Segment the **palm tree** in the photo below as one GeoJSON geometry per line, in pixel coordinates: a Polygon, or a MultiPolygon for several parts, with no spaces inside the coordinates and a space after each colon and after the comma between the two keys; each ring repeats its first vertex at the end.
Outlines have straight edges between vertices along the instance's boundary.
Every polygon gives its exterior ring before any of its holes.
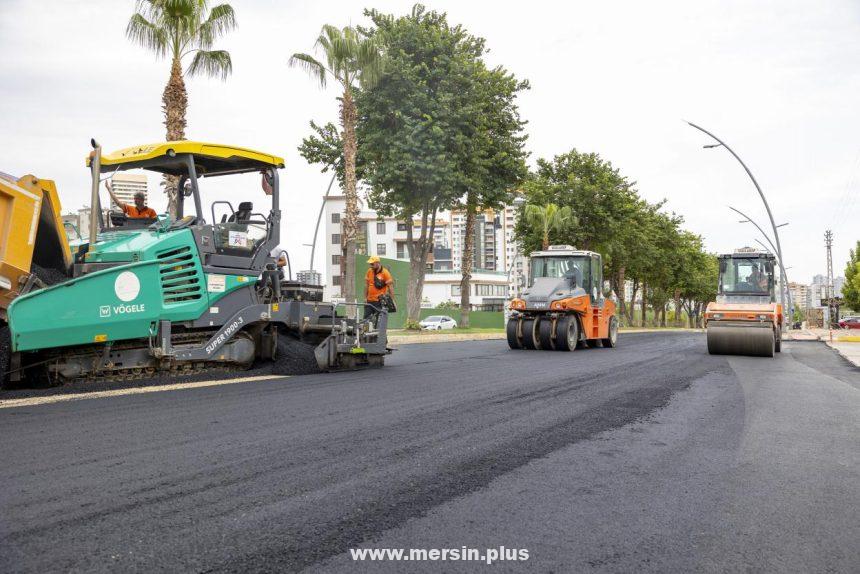
{"type": "MultiPolygon", "coordinates": [[[[233,8],[228,4],[220,4],[209,9],[207,0],[137,0],[134,13],[128,23],[126,33],[129,39],[156,53],[157,57],[168,57],[171,61],[170,75],[162,96],[167,141],[185,140],[186,116],[188,99],[182,66],[183,58],[194,55],[184,73],[191,77],[198,75],[213,77],[218,75],[224,81],[232,71],[231,55],[226,51],[212,49],[215,40],[237,26],[233,8]]],[[[176,177],[166,176],[165,181],[169,212],[176,217],[176,177]]]]}
{"type": "Polygon", "coordinates": [[[549,235],[551,231],[560,231],[570,224],[574,222],[572,212],[569,206],[560,207],[551,203],[544,206],[529,204],[525,206],[525,216],[530,225],[534,226],[540,229],[542,234],[542,249],[545,250],[549,247],[549,235]]]}
{"type": "Polygon", "coordinates": [[[355,273],[356,240],[359,215],[355,167],[357,148],[356,127],[357,113],[353,92],[355,86],[370,87],[378,81],[382,73],[383,61],[381,46],[374,38],[365,36],[352,27],[339,28],[329,25],[324,25],[314,47],[321,50],[325,60],[324,64],[309,54],[294,53],[289,61],[290,66],[299,66],[319,81],[320,88],[325,88],[328,78],[334,79],[343,90],[340,100],[340,117],[342,132],[346,207],[342,223],[342,259],[341,280],[343,296],[349,302],[355,302],[355,283],[353,278],[355,273]]]}

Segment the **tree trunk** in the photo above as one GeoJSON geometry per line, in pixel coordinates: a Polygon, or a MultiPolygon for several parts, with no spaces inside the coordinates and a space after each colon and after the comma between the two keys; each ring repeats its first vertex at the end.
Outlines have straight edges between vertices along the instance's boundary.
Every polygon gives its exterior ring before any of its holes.
{"type": "Polygon", "coordinates": [[[660,325],[661,327],[665,327],[667,326],[667,322],[666,315],[668,306],[668,302],[667,302],[663,304],[661,311],[661,320],[660,325]]]}
{"type": "Polygon", "coordinates": [[[642,299],[641,304],[642,318],[642,322],[641,324],[643,328],[647,326],[646,322],[647,314],[647,306],[646,302],[647,296],[646,298],[647,292],[646,284],[643,280],[642,287],[642,293],[641,295],[642,299]]]}
{"type": "Polygon", "coordinates": [[[620,317],[625,317],[626,313],[625,291],[625,267],[621,266],[618,271],[616,278],[616,284],[615,288],[616,292],[619,296],[619,302],[618,313],[620,317]]]}
{"type": "MultiPolygon", "coordinates": [[[[178,56],[173,58],[168,82],[163,92],[162,99],[167,141],[177,141],[185,139],[186,115],[188,104],[187,94],[180,60],[178,56]]],[[[165,175],[163,183],[165,193],[168,200],[168,213],[175,220],[177,216],[177,190],[179,178],[175,176],[165,175]]]]}
{"type": "Polygon", "coordinates": [[[410,216],[407,223],[407,248],[409,253],[410,267],[409,283],[407,287],[407,323],[417,323],[420,318],[420,312],[426,268],[427,256],[433,245],[436,219],[436,210],[425,204],[422,214],[421,234],[418,239],[414,240],[412,216],[410,216]]]}
{"type": "Polygon", "coordinates": [[[355,288],[356,250],[359,215],[355,166],[356,159],[357,143],[355,130],[356,118],[356,110],[351,90],[345,89],[341,103],[341,116],[345,180],[345,211],[341,226],[342,238],[342,271],[343,275],[342,284],[342,294],[347,303],[355,302],[356,298],[355,288]]]}
{"type": "Polygon", "coordinates": [[[631,297],[630,304],[627,310],[628,312],[628,325],[633,326],[635,325],[635,297],[637,293],[638,289],[638,282],[635,278],[632,282],[631,297]]]}
{"type": "Polygon", "coordinates": [[[463,239],[463,244],[461,264],[461,281],[460,285],[461,291],[460,304],[461,314],[460,327],[467,328],[470,326],[470,297],[471,277],[473,265],[474,239],[476,213],[475,204],[475,193],[471,191],[467,194],[465,233],[463,239]]]}
{"type": "Polygon", "coordinates": [[[674,326],[681,326],[680,313],[680,297],[681,293],[679,289],[674,290],[674,311],[675,315],[673,323],[674,326]]]}

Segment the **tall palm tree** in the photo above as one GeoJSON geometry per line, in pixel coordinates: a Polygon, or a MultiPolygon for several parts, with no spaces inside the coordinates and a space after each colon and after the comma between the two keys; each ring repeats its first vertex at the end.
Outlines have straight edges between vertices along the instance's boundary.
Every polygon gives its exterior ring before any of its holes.
{"type": "Polygon", "coordinates": [[[532,225],[540,229],[542,234],[542,250],[548,249],[549,244],[549,235],[551,231],[560,231],[570,224],[574,222],[573,214],[569,206],[560,207],[555,204],[550,203],[545,206],[530,204],[525,205],[525,215],[528,222],[532,225]]]}
{"type": "Polygon", "coordinates": [[[355,86],[370,87],[379,80],[383,69],[383,56],[381,47],[375,38],[365,36],[353,27],[338,28],[330,25],[324,25],[314,47],[322,52],[325,61],[321,62],[312,56],[304,53],[294,53],[289,60],[290,66],[299,66],[319,81],[320,88],[325,88],[329,79],[335,80],[343,90],[340,98],[340,120],[343,131],[342,135],[345,184],[344,194],[346,201],[345,212],[342,221],[342,256],[341,281],[343,297],[349,302],[355,302],[355,271],[356,241],[359,215],[355,166],[357,149],[356,127],[357,113],[353,92],[355,86]]]}
{"type": "MultiPolygon", "coordinates": [[[[232,71],[232,61],[228,51],[212,49],[215,40],[236,27],[236,20],[233,8],[228,4],[220,4],[209,9],[208,0],[137,0],[134,13],[128,23],[126,33],[129,39],[156,53],[157,57],[168,57],[171,62],[170,76],[162,96],[167,141],[185,140],[186,116],[188,99],[184,76],[219,76],[224,81],[232,71]],[[189,56],[194,56],[183,74],[182,61],[189,56]]],[[[176,217],[176,177],[166,176],[165,183],[169,212],[176,217]]]]}

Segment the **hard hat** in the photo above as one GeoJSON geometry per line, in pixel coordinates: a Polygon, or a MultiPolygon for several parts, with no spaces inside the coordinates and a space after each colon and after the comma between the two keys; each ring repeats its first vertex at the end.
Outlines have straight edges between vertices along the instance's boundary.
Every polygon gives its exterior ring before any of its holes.
{"type": "Polygon", "coordinates": [[[368,258],[367,263],[370,264],[374,263],[378,263],[380,262],[380,258],[377,256],[372,256],[368,258]]]}

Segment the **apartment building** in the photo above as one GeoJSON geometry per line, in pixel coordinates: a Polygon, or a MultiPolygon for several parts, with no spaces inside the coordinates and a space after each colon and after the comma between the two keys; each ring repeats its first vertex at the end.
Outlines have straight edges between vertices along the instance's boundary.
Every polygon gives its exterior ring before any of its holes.
{"type": "MultiPolygon", "coordinates": [[[[500,308],[512,292],[511,286],[516,284],[508,276],[509,266],[506,248],[513,240],[513,211],[511,211],[510,230],[505,230],[503,212],[479,214],[476,229],[476,248],[474,254],[471,302],[477,308],[500,308]]],[[[428,258],[424,292],[426,305],[433,306],[451,300],[459,302],[463,238],[465,234],[465,213],[456,211],[446,211],[437,214],[434,236],[434,248],[428,258]]],[[[359,252],[405,261],[409,259],[407,244],[407,223],[379,215],[361,205],[357,243],[359,252]]],[[[325,209],[326,297],[339,297],[341,293],[341,220],[345,205],[344,196],[329,196],[326,200],[325,209]]],[[[412,222],[414,238],[421,233],[421,220],[412,222]]],[[[520,261],[519,271],[525,269],[525,262],[520,261]]]]}

